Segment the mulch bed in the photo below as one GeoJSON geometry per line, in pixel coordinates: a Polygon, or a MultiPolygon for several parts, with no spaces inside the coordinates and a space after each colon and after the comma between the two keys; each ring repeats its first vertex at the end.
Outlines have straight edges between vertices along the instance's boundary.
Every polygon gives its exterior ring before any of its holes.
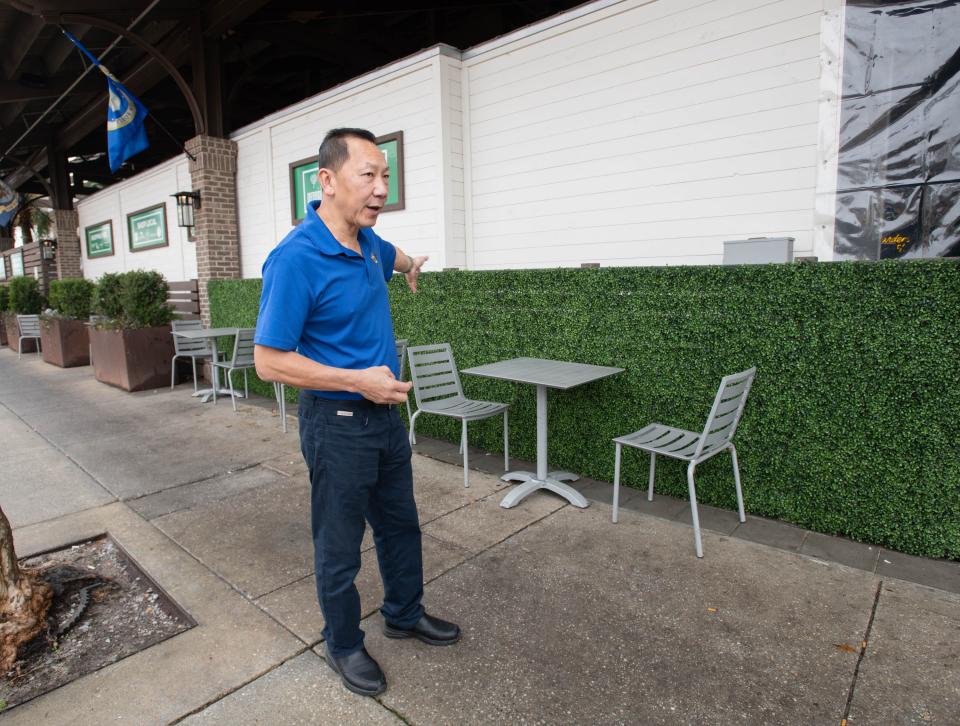
{"type": "Polygon", "coordinates": [[[43,576],[54,588],[54,601],[49,614],[47,631],[22,648],[14,668],[0,679],[0,711],[8,710],[31,699],[191,628],[194,623],[153,583],[108,535],[93,540],[22,560],[21,565],[30,568],[42,568],[43,576]]]}

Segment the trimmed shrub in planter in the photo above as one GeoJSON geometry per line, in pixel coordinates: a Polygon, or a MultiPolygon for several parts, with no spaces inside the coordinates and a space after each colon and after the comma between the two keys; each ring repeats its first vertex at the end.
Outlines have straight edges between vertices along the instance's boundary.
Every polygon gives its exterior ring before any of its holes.
{"type": "MultiPolygon", "coordinates": [[[[20,332],[15,315],[38,314],[43,310],[43,298],[39,291],[38,281],[32,277],[20,276],[11,280],[7,286],[8,298],[7,311],[4,315],[4,324],[8,347],[16,351],[18,346],[20,332]]],[[[23,342],[22,352],[36,352],[36,340],[30,339],[23,342]]]]}
{"type": "Polygon", "coordinates": [[[92,308],[92,298],[95,285],[89,280],[78,278],[50,281],[49,300],[50,309],[41,318],[41,348],[44,361],[62,367],[84,366],[89,364],[89,341],[87,321],[92,308]]]}
{"type": "Polygon", "coordinates": [[[101,278],[94,295],[94,311],[107,319],[90,330],[90,344],[92,349],[94,374],[99,381],[131,391],[143,390],[168,385],[171,361],[174,353],[170,324],[174,314],[167,302],[167,283],[159,273],[139,270],[120,274],[106,274],[101,278]]]}

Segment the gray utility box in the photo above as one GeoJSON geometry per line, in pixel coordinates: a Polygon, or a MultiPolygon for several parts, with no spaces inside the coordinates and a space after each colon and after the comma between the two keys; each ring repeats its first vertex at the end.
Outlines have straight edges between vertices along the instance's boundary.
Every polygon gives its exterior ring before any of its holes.
{"type": "Polygon", "coordinates": [[[765,238],[761,237],[742,240],[724,241],[723,265],[744,264],[786,263],[793,261],[793,249],[794,237],[783,237],[765,238]]]}

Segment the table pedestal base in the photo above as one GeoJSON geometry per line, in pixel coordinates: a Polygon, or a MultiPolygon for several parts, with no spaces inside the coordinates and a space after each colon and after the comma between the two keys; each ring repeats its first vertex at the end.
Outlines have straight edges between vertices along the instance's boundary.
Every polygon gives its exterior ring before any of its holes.
{"type": "Polygon", "coordinates": [[[511,508],[515,506],[531,493],[540,489],[547,489],[563,497],[574,506],[585,509],[589,503],[578,491],[564,482],[569,481],[574,481],[579,478],[576,474],[564,471],[549,471],[544,479],[539,479],[535,473],[526,471],[507,472],[501,476],[501,481],[517,481],[522,483],[512,489],[501,501],[500,506],[504,508],[511,508]]]}
{"type": "MultiPolygon", "coordinates": [[[[206,403],[213,399],[214,387],[199,389],[190,395],[193,397],[201,397],[201,402],[206,403]]],[[[229,388],[225,388],[221,386],[216,388],[217,397],[230,397],[230,393],[229,388]]],[[[235,391],[234,395],[239,398],[244,398],[245,396],[244,391],[235,391]]]]}

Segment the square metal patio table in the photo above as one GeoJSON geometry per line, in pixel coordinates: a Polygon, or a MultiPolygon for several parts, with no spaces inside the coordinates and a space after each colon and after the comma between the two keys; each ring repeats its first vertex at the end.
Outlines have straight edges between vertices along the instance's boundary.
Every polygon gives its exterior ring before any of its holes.
{"type": "MultiPolygon", "coordinates": [[[[201,339],[210,339],[214,362],[218,360],[217,337],[235,337],[241,328],[233,327],[224,327],[222,328],[205,328],[197,330],[189,330],[173,331],[173,335],[192,340],[201,339]]],[[[214,391],[218,394],[228,391],[218,386],[218,373],[214,365],[212,387],[198,390],[191,395],[195,397],[200,396],[201,402],[206,403],[213,397],[214,391]]],[[[236,390],[235,395],[242,398],[245,394],[236,390]]]]}
{"type": "Polygon", "coordinates": [[[547,489],[562,496],[575,506],[582,508],[589,506],[586,498],[565,482],[578,480],[578,475],[564,471],[548,471],[547,420],[547,389],[552,388],[564,390],[623,372],[622,368],[534,358],[522,357],[464,369],[461,373],[536,385],[537,437],[537,472],[519,471],[509,472],[500,477],[504,481],[517,481],[522,483],[510,491],[500,503],[501,507],[508,508],[515,506],[529,494],[540,489],[547,489]]]}

